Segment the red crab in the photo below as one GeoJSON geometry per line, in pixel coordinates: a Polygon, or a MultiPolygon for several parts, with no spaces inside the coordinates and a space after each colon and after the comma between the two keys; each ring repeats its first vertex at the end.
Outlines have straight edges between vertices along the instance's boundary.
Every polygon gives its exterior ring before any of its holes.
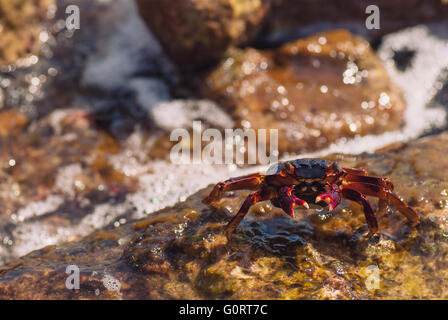
{"type": "Polygon", "coordinates": [[[247,213],[252,205],[261,201],[270,200],[273,205],[282,209],[289,215],[293,216],[294,205],[300,205],[309,208],[308,202],[314,202],[322,207],[328,205],[330,210],[334,210],[343,198],[357,202],[362,206],[369,229],[369,236],[374,235],[378,230],[378,223],[372,208],[366,196],[374,196],[379,198],[379,207],[383,208],[388,205],[394,205],[414,226],[418,224],[420,217],[416,212],[399,198],[393,191],[393,185],[390,179],[370,176],[367,175],[367,171],[363,169],[341,167],[335,162],[319,159],[299,159],[291,161],[280,162],[270,167],[266,174],[256,173],[231,179],[217,183],[207,198],[203,199],[203,204],[210,205],[215,203],[223,197],[224,192],[235,190],[247,189],[257,191],[247,197],[239,211],[228,224],[225,230],[226,237],[230,238],[233,232],[247,213]]]}

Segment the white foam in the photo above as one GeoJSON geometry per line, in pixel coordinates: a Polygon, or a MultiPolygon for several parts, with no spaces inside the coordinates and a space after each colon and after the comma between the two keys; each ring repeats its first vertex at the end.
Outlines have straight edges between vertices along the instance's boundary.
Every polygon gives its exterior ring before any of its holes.
{"type": "Polygon", "coordinates": [[[130,87],[135,91],[136,101],[141,107],[150,112],[152,109],[166,101],[171,101],[172,99],[169,93],[169,88],[164,82],[159,79],[153,78],[135,78],[130,81],[130,87]]]}
{"type": "Polygon", "coordinates": [[[116,278],[109,274],[105,273],[102,279],[101,279],[104,286],[108,291],[112,291],[117,293],[120,297],[122,294],[120,291],[121,287],[121,283],[120,280],[116,279],[116,278]]]}
{"type": "Polygon", "coordinates": [[[148,29],[138,14],[138,10],[134,1],[124,0],[117,0],[110,3],[102,14],[98,16],[98,48],[97,52],[89,57],[82,75],[81,84],[85,86],[89,86],[98,87],[110,91],[120,89],[127,86],[129,80],[144,67],[155,69],[163,73],[170,73],[175,68],[164,55],[161,47],[158,41],[148,29]]]}
{"type": "Polygon", "coordinates": [[[438,83],[442,74],[448,67],[448,26],[445,26],[444,31],[445,39],[437,37],[434,33],[442,26],[434,26],[432,27],[421,25],[386,36],[378,52],[381,59],[385,61],[385,65],[393,81],[402,88],[407,104],[405,119],[406,124],[401,133],[407,138],[414,138],[420,135],[426,130],[432,127],[440,127],[445,125],[446,112],[442,107],[436,108],[429,108],[429,104],[439,90],[438,83]],[[411,65],[403,72],[399,71],[394,64],[393,57],[394,51],[406,50],[404,49],[415,51],[415,55],[412,59],[411,65]]]}
{"type": "Polygon", "coordinates": [[[17,221],[24,221],[24,220],[43,215],[44,214],[55,210],[62,204],[64,200],[62,196],[56,195],[49,195],[45,200],[32,202],[22,209],[18,210],[16,217],[17,221]]]}
{"type": "Polygon", "coordinates": [[[154,105],[150,112],[151,117],[158,126],[168,131],[180,128],[191,128],[194,120],[199,119],[207,121],[210,124],[218,128],[231,128],[234,126],[234,122],[229,115],[220,108],[215,102],[208,100],[203,100],[185,99],[183,100],[175,100],[159,103],[154,105]]]}

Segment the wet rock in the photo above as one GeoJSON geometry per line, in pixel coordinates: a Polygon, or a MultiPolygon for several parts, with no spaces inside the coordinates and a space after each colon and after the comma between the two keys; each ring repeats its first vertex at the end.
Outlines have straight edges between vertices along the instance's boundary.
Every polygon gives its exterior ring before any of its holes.
{"type": "Polygon", "coordinates": [[[55,10],[54,1],[52,0],[35,1],[17,0],[1,0],[0,5],[0,66],[13,63],[30,55],[37,53],[42,42],[42,37],[40,33],[43,29],[41,24],[51,16],[51,12],[55,10]]]}
{"type": "MultiPolygon", "coordinates": [[[[7,59],[7,64],[0,69],[0,108],[5,109],[15,108],[19,109],[31,119],[36,118],[51,111],[52,109],[68,104],[76,88],[81,68],[82,55],[86,54],[88,50],[85,41],[82,46],[79,36],[81,32],[74,32],[66,29],[65,20],[67,16],[65,9],[70,3],[64,0],[46,1],[3,1],[4,5],[3,9],[7,12],[17,10],[16,14],[11,14],[11,18],[14,22],[5,26],[6,36],[0,31],[1,42],[0,47],[0,66],[2,58],[1,54],[2,46],[6,44],[7,48],[15,51],[13,41],[19,42],[18,46],[27,46],[22,54],[17,53],[15,58],[11,57],[7,59]],[[32,39],[33,44],[28,43],[27,36],[32,39]],[[10,38],[11,43],[2,41],[10,38]],[[15,25],[16,29],[7,31],[15,25]],[[8,32],[14,35],[8,38],[8,32]]],[[[83,13],[81,17],[81,23],[85,23],[84,18],[90,17],[85,5],[86,1],[81,1],[77,4],[83,13]]]]}
{"type": "Polygon", "coordinates": [[[235,50],[207,77],[203,95],[220,103],[232,116],[237,122],[237,127],[259,129],[279,129],[279,152],[303,152],[315,150],[327,146],[338,139],[379,133],[400,128],[405,105],[401,92],[391,81],[381,62],[366,41],[343,30],[339,30],[315,35],[305,39],[300,39],[275,50],[262,51],[253,49],[235,50]]]}
{"type": "Polygon", "coordinates": [[[35,123],[26,130],[19,131],[27,122],[27,118],[20,114],[16,115],[13,111],[7,111],[0,113],[0,123],[7,122],[12,126],[3,126],[0,132],[0,144],[2,151],[0,155],[1,171],[8,183],[2,185],[2,189],[13,191],[17,190],[16,197],[6,197],[1,200],[2,213],[13,212],[19,208],[19,204],[27,203],[33,200],[44,199],[57,182],[56,177],[59,169],[72,164],[84,169],[79,171],[77,179],[78,191],[90,193],[91,189],[96,190],[101,183],[105,189],[110,187],[120,180],[120,174],[111,169],[106,157],[118,152],[120,144],[109,136],[96,130],[92,124],[87,113],[82,110],[58,110],[43,119],[39,124],[35,123]],[[8,128],[12,128],[7,134],[3,134],[8,128]],[[110,183],[106,182],[106,175],[110,178],[110,183]],[[86,154],[92,155],[87,159],[86,154]],[[5,206],[9,209],[5,211],[5,206]]]}
{"type": "MultiPolygon", "coordinates": [[[[229,175],[231,169],[226,166],[218,167],[203,164],[197,165],[174,164],[157,158],[165,159],[173,143],[165,136],[156,135],[152,130],[137,129],[127,137],[119,140],[102,129],[100,118],[110,116],[110,111],[99,115],[83,109],[59,109],[38,120],[31,121],[20,111],[12,109],[0,112],[0,265],[44,246],[78,239],[89,234],[95,230],[107,226],[118,226],[133,219],[140,219],[167,206],[183,200],[191,193],[229,175]]],[[[124,121],[126,116],[112,116],[124,121]]]]}
{"type": "Polygon", "coordinates": [[[119,153],[120,144],[109,135],[96,129],[89,114],[83,110],[70,109],[56,111],[37,122],[29,123],[28,118],[18,111],[12,110],[0,112],[0,239],[0,261],[4,262],[12,258],[29,252],[31,247],[38,248],[42,246],[42,240],[46,244],[64,241],[88,234],[90,227],[92,232],[98,222],[102,227],[109,223],[108,218],[101,215],[101,222],[86,218],[94,209],[92,203],[100,206],[106,202],[118,206],[127,193],[135,191],[138,186],[134,178],[129,177],[121,170],[114,167],[111,158],[119,153]],[[78,228],[83,223],[87,224],[78,228]]]}
{"type": "Polygon", "coordinates": [[[160,40],[168,55],[183,68],[190,68],[194,66],[203,66],[218,59],[229,46],[243,43],[253,38],[259,29],[262,20],[270,6],[271,1],[267,0],[233,1],[229,0],[221,1],[195,0],[171,0],[167,1],[147,0],[139,0],[138,3],[141,16],[160,40]]]}
{"type": "Polygon", "coordinates": [[[8,137],[17,136],[28,123],[28,118],[22,113],[18,111],[14,110],[9,110],[0,113],[0,139],[4,139],[8,137]]]}
{"type": "MultiPolygon", "coordinates": [[[[448,297],[444,284],[448,277],[447,215],[448,201],[448,163],[444,155],[448,152],[448,134],[444,133],[405,144],[396,144],[373,154],[351,155],[332,155],[327,159],[336,160],[344,166],[363,167],[373,175],[389,176],[395,184],[395,191],[422,215],[421,223],[415,228],[408,226],[404,218],[392,207],[377,214],[381,231],[379,237],[368,239],[363,235],[367,230],[364,216],[357,204],[345,201],[331,214],[313,209],[305,211],[297,209],[293,220],[267,203],[261,203],[253,208],[237,229],[229,244],[220,232],[230,218],[238,209],[248,192],[243,191],[227,194],[214,209],[204,206],[200,201],[211,190],[211,186],[198,192],[183,202],[162,210],[144,219],[130,222],[116,228],[106,228],[96,231],[81,240],[44,248],[33,252],[0,268],[0,298],[51,299],[237,299],[383,299],[442,299],[448,297]],[[80,270],[80,290],[66,290],[67,265],[77,265],[80,270]],[[379,282],[371,287],[372,268],[379,268],[379,282]]],[[[371,201],[376,210],[376,201],[371,201]]]]}
{"type": "MultiPolygon", "coordinates": [[[[68,6],[74,4],[69,0],[58,0],[48,8],[49,14],[47,19],[34,29],[38,34],[39,49],[25,58],[0,68],[0,109],[20,108],[31,120],[44,116],[58,108],[82,107],[101,113],[108,107],[107,112],[112,115],[134,114],[126,119],[111,119],[107,125],[110,132],[115,131],[121,132],[125,121],[136,123],[135,118],[143,119],[144,107],[133,101],[133,96],[144,95],[158,96],[160,86],[164,88],[175,76],[175,70],[163,53],[162,49],[156,38],[150,33],[139,16],[135,2],[126,0],[108,1],[93,1],[83,0],[76,3],[80,11],[80,29],[68,30],[65,23],[68,15],[65,11],[68,6]]],[[[5,1],[5,6],[11,1],[5,1]]],[[[43,4],[47,1],[39,1],[43,4]]]]}

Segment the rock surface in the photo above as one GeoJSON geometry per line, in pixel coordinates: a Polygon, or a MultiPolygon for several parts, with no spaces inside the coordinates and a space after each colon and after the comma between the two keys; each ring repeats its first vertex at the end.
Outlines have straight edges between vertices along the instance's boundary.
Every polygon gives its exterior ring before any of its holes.
{"type": "MultiPolygon", "coordinates": [[[[45,246],[79,239],[100,228],[119,225],[131,220],[143,218],[160,209],[184,200],[195,191],[229,175],[231,168],[224,166],[175,164],[154,158],[166,158],[171,142],[157,137],[152,130],[137,130],[125,139],[117,139],[102,129],[109,115],[105,110],[102,114],[93,114],[84,109],[58,109],[38,120],[31,120],[18,110],[12,109],[0,112],[0,265],[45,246]]],[[[116,108],[113,116],[122,121],[127,120],[129,115],[122,115],[116,108]]]]}
{"type": "MultiPolygon", "coordinates": [[[[57,14],[45,25],[48,37],[39,55],[30,66],[17,64],[9,65],[6,71],[0,70],[0,265],[47,245],[78,239],[101,227],[119,224],[132,218],[141,218],[152,212],[173,204],[191,193],[226,175],[227,169],[205,168],[201,166],[173,166],[169,161],[169,150],[173,145],[166,133],[156,129],[148,113],[165,125],[170,125],[169,112],[183,112],[185,121],[191,126],[190,116],[201,117],[218,108],[214,103],[206,101],[173,100],[165,82],[175,81],[166,74],[165,57],[156,39],[151,35],[138,15],[135,1],[121,0],[112,1],[84,0],[77,3],[81,13],[81,29],[71,32],[65,29],[65,8],[73,1],[57,0],[57,14]]],[[[215,123],[220,119],[208,117],[215,123]]],[[[232,120],[226,115],[225,120],[232,120]]]]}
{"type": "Polygon", "coordinates": [[[163,1],[153,0],[138,0],[139,9],[142,17],[161,42],[169,56],[183,68],[189,68],[206,65],[217,60],[229,46],[241,44],[253,38],[259,29],[260,25],[270,6],[270,0],[229,0],[219,1],[197,0],[167,0],[163,1]]]}
{"type": "Polygon", "coordinates": [[[220,103],[232,116],[237,122],[237,127],[259,129],[279,129],[279,152],[307,152],[322,148],[339,139],[357,135],[376,134],[400,128],[405,105],[401,92],[391,81],[381,62],[365,40],[346,31],[341,30],[318,34],[308,38],[296,40],[276,50],[259,51],[254,49],[238,50],[231,53],[207,78],[203,95],[220,103]]]}
{"type": "Polygon", "coordinates": [[[149,0],[137,0],[142,17],[162,43],[168,55],[183,68],[205,66],[218,60],[227,48],[257,41],[264,42],[263,36],[287,38],[296,33],[306,34],[307,29],[314,28],[314,32],[342,27],[348,28],[372,40],[396,30],[418,24],[445,20],[448,13],[448,3],[443,0],[375,1],[341,0],[328,2],[324,0],[302,0],[298,1],[284,0],[231,0],[217,1],[195,0],[171,0],[167,1],[149,0]],[[365,9],[370,5],[376,5],[380,10],[380,29],[367,29],[365,25],[368,15],[365,9]]]}
{"type": "Polygon", "coordinates": [[[55,9],[53,0],[32,1],[14,0],[0,0],[0,66],[16,62],[18,59],[27,57],[29,55],[37,53],[42,42],[42,38],[40,38],[40,32],[43,31],[42,27],[42,23],[48,19],[48,15],[51,15],[51,11],[55,9]]]}
{"type": "Polygon", "coordinates": [[[327,158],[346,166],[366,168],[372,175],[389,176],[395,184],[395,191],[422,215],[421,223],[413,230],[393,207],[378,215],[381,233],[379,237],[368,240],[362,235],[367,229],[363,214],[356,204],[344,200],[334,213],[296,210],[296,218],[292,220],[267,203],[257,205],[240,225],[229,244],[220,232],[232,214],[237,211],[247,192],[231,193],[221,200],[216,210],[206,207],[200,201],[210,191],[211,186],[196,193],[184,202],[156,213],[146,219],[130,222],[116,228],[107,228],[96,231],[81,240],[44,248],[0,267],[0,298],[49,299],[236,299],[380,299],[384,298],[401,299],[446,299],[448,295],[444,284],[448,279],[447,213],[448,209],[448,162],[445,156],[448,151],[448,132],[405,144],[397,144],[373,154],[363,154],[358,156],[334,155],[327,158]],[[66,285],[68,265],[77,265],[80,270],[80,290],[67,290],[66,285]],[[371,279],[371,266],[379,270],[379,285],[376,289],[368,284],[371,279]]]}

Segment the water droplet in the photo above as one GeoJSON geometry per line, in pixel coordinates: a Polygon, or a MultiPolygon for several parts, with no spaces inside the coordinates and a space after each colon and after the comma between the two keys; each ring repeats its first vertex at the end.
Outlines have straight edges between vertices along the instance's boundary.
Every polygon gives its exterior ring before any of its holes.
{"type": "Polygon", "coordinates": [[[327,39],[325,37],[321,36],[318,40],[319,44],[324,45],[327,43],[327,39]]]}
{"type": "Polygon", "coordinates": [[[316,59],[313,59],[312,62],[312,66],[315,68],[319,68],[321,64],[320,60],[316,59]]]}
{"type": "Polygon", "coordinates": [[[47,32],[46,31],[42,31],[39,35],[39,40],[42,42],[47,42],[49,38],[49,36],[47,32]]]}
{"type": "Polygon", "coordinates": [[[278,86],[277,88],[277,92],[280,94],[286,94],[286,90],[284,86],[278,86]]]}
{"type": "Polygon", "coordinates": [[[357,130],[357,125],[355,123],[351,123],[349,126],[350,131],[352,132],[356,132],[357,130]]]}
{"type": "Polygon", "coordinates": [[[380,95],[379,101],[378,99],[379,104],[384,106],[388,104],[390,102],[390,98],[386,93],[382,92],[380,95]]]}
{"type": "Polygon", "coordinates": [[[246,120],[242,120],[241,122],[241,126],[246,129],[249,129],[251,127],[251,123],[250,122],[246,120]]]}
{"type": "Polygon", "coordinates": [[[320,88],[321,93],[327,93],[328,91],[328,87],[324,85],[323,84],[320,88]]]}

